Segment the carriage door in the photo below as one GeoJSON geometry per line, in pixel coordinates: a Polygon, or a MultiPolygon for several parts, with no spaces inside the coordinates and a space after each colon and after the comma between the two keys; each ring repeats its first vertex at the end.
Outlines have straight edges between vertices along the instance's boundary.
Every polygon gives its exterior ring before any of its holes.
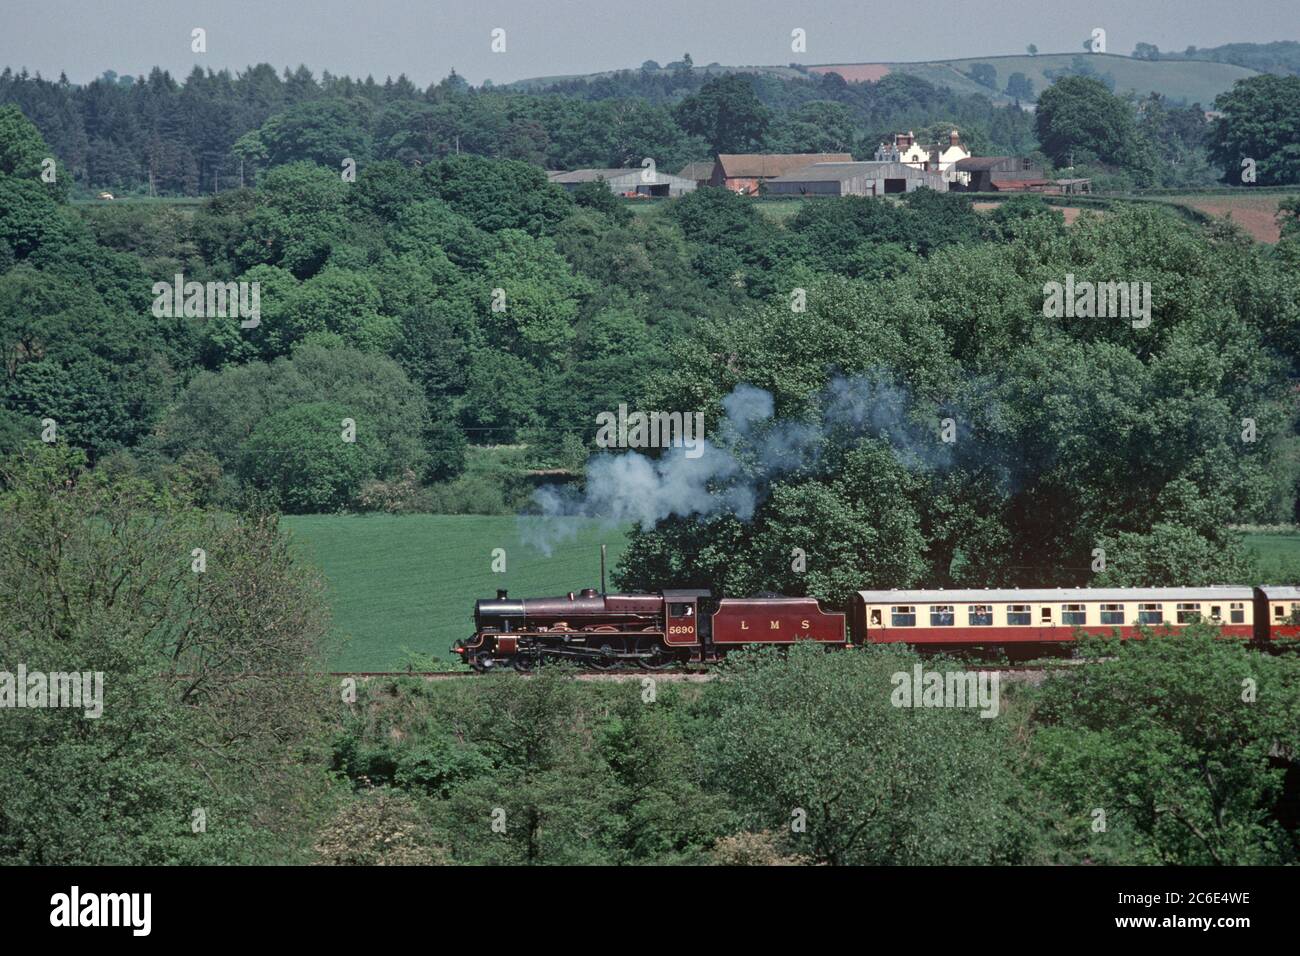
{"type": "Polygon", "coordinates": [[[695,645],[698,640],[698,599],[694,597],[676,597],[666,598],[667,615],[665,641],[670,646],[695,645]]]}

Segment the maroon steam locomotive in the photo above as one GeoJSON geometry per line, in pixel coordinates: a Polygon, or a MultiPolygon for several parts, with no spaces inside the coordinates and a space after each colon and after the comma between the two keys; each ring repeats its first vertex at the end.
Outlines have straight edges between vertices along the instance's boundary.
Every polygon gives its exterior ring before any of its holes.
{"type": "Polygon", "coordinates": [[[822,611],[817,599],[775,596],[713,601],[707,590],[665,590],[656,594],[604,594],[588,589],[556,598],[510,599],[505,591],[499,591],[495,600],[479,600],[474,610],[475,632],[468,640],[454,644],[452,650],[477,669],[486,670],[505,663],[526,671],[543,660],[569,660],[589,667],[606,668],[634,665],[656,670],[685,663],[714,661],[730,648],[751,644],[788,644],[807,639],[832,645],[845,643],[845,614],[822,611]]]}
{"type": "Polygon", "coordinates": [[[903,643],[924,649],[992,648],[1025,653],[1073,642],[1081,633],[1135,638],[1148,629],[1178,629],[1201,619],[1220,626],[1222,635],[1263,644],[1300,637],[1300,589],[1289,587],[1186,587],[1186,588],[943,590],[858,591],[852,598],[850,614],[823,611],[816,598],[772,596],[713,599],[706,590],[666,590],[653,594],[609,594],[590,589],[553,598],[510,599],[505,591],[476,603],[473,635],[451,649],[479,671],[507,664],[526,671],[544,660],[566,660],[596,669],[631,665],[657,670],[686,663],[715,661],[732,648],[755,644],[786,645],[809,640],[828,646],[871,643],[903,643]]]}

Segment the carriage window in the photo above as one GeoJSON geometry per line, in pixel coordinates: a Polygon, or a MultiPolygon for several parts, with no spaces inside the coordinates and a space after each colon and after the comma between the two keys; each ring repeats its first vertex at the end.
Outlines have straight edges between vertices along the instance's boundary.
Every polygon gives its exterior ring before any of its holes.
{"type": "Polygon", "coordinates": [[[1201,606],[1199,603],[1180,603],[1176,605],[1176,615],[1177,623],[1182,624],[1186,624],[1191,623],[1199,618],[1201,606]]]}
{"type": "Polygon", "coordinates": [[[1159,624],[1163,622],[1163,614],[1162,605],[1157,603],[1138,604],[1138,622],[1141,624],[1159,624]]]}
{"type": "Polygon", "coordinates": [[[1210,612],[1210,618],[1213,622],[1222,623],[1222,606],[1212,605],[1210,612]]]}
{"type": "Polygon", "coordinates": [[[1233,602],[1229,604],[1230,616],[1230,623],[1235,624],[1239,624],[1244,623],[1244,602],[1233,602]]]}
{"type": "Polygon", "coordinates": [[[945,626],[953,626],[955,623],[954,606],[949,605],[947,606],[932,606],[930,609],[930,623],[932,627],[945,626]]]}
{"type": "Polygon", "coordinates": [[[870,625],[874,627],[878,627],[882,625],[882,613],[880,609],[872,609],[870,616],[870,625]]]}
{"type": "Polygon", "coordinates": [[[1124,604],[1102,604],[1100,607],[1100,622],[1105,625],[1123,625],[1125,622],[1124,604]]]}
{"type": "Polygon", "coordinates": [[[1086,624],[1086,606],[1082,604],[1066,604],[1062,606],[1062,624],[1069,626],[1082,626],[1086,624]]]}
{"type": "Polygon", "coordinates": [[[1046,624],[1052,624],[1052,611],[1050,606],[1045,605],[1041,607],[1040,613],[1041,623],[1046,624]]]}
{"type": "Polygon", "coordinates": [[[1275,605],[1273,608],[1273,612],[1274,618],[1279,620],[1283,618],[1284,614],[1284,608],[1280,605],[1275,605]]]}
{"type": "Polygon", "coordinates": [[[968,611],[968,617],[970,626],[991,626],[993,622],[992,619],[992,610],[991,606],[985,605],[970,605],[968,611]]]}
{"type": "Polygon", "coordinates": [[[1013,605],[1008,605],[1007,620],[1009,626],[1027,626],[1031,624],[1031,605],[1013,605]]]}
{"type": "Polygon", "coordinates": [[[895,627],[911,627],[916,625],[915,606],[899,606],[891,608],[891,625],[895,627]]]}

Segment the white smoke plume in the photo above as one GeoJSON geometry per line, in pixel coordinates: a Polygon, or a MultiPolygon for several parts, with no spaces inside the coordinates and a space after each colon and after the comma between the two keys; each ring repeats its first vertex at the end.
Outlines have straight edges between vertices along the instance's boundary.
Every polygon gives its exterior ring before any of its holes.
{"type": "Polygon", "coordinates": [[[774,419],[774,401],[771,392],[742,383],[721,401],[725,417],[696,459],[686,457],[684,448],[669,448],[657,459],[636,452],[595,454],[587,463],[584,488],[546,487],[533,493],[536,514],[520,516],[520,538],[549,555],[555,544],[576,534],[579,519],[598,519],[611,525],[632,522],[648,529],[671,517],[707,518],[724,514],[750,521],[773,481],[799,471],[816,471],[827,442],[848,442],[868,435],[888,441],[900,461],[911,468],[946,464],[948,451],[934,434],[923,434],[908,420],[911,404],[907,391],[880,373],[833,379],[819,397],[820,417],[813,421],[774,419]]]}

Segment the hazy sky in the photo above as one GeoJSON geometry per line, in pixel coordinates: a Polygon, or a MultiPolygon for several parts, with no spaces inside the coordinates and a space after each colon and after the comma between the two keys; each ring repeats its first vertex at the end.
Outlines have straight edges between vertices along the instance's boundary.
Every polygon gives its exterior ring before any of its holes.
{"type": "Polygon", "coordinates": [[[647,58],[666,63],[688,51],[698,65],[714,61],[730,65],[914,60],[1019,53],[1032,41],[1042,52],[1077,51],[1094,26],[1106,29],[1108,52],[1128,54],[1137,41],[1154,42],[1164,51],[1229,42],[1300,39],[1300,4],[1295,0],[909,0],[728,0],[459,0],[303,0],[295,3],[267,0],[0,0],[0,64],[85,83],[107,69],[134,75],[158,64],[181,78],[194,66],[240,69],[263,60],[279,68],[305,63],[315,72],[382,77],[405,73],[421,87],[442,77],[453,67],[472,83],[637,66],[647,58]],[[190,31],[197,26],[207,30],[208,53],[191,53],[190,31]],[[796,26],[807,31],[807,54],[792,54],[790,34],[796,26]],[[506,30],[506,53],[491,51],[491,30],[506,30]]]}

